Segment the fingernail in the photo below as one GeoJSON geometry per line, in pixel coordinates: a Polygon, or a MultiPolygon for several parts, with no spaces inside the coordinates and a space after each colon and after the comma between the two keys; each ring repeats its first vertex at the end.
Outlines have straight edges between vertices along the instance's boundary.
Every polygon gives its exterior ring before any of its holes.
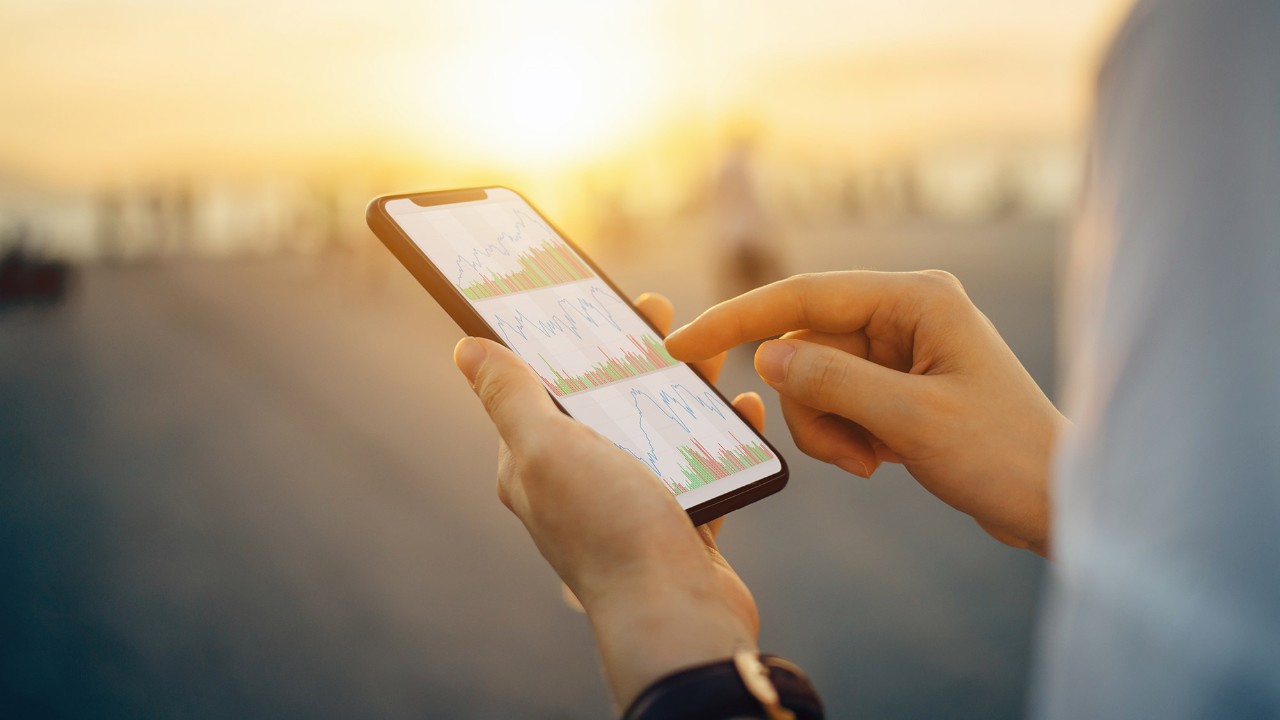
{"type": "Polygon", "coordinates": [[[870,472],[866,464],[859,460],[848,458],[839,458],[834,461],[834,465],[849,473],[864,478],[870,478],[870,472]]]}
{"type": "Polygon", "coordinates": [[[667,336],[668,341],[688,328],[690,324],[685,324],[671,332],[667,336]]]}
{"type": "Polygon", "coordinates": [[[455,364],[474,387],[475,377],[487,354],[483,345],[472,337],[466,337],[455,346],[454,359],[455,364]]]}
{"type": "Polygon", "coordinates": [[[780,341],[770,341],[761,345],[755,354],[755,366],[760,376],[768,382],[776,384],[785,381],[788,366],[796,347],[791,343],[780,341]]]}

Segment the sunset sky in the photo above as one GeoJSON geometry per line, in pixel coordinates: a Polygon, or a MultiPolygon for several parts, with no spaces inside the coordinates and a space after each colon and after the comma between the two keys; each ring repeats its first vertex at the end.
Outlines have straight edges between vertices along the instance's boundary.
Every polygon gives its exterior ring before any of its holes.
{"type": "Polygon", "coordinates": [[[715,136],[725,118],[749,117],[792,153],[865,152],[952,141],[1071,137],[1081,129],[1090,67],[1121,6],[1116,0],[1057,2],[902,0],[895,2],[579,2],[209,2],[8,0],[0,11],[0,175],[73,188],[183,174],[344,171],[363,166],[508,169],[536,174],[627,155],[675,134],[693,143],[715,136]]]}

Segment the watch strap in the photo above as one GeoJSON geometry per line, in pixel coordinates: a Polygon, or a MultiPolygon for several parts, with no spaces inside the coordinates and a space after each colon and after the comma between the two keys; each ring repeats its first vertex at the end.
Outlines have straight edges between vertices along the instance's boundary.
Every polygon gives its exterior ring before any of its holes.
{"type": "Polygon", "coordinates": [[[799,667],[781,658],[753,653],[739,653],[732,658],[683,669],[659,679],[642,691],[623,715],[623,720],[710,720],[736,718],[819,720],[824,717],[821,700],[799,667]]]}

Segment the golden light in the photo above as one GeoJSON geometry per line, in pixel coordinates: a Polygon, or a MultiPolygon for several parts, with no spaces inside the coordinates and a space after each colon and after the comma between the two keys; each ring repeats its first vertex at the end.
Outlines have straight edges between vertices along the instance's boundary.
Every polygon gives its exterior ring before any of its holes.
{"type": "Polygon", "coordinates": [[[649,46],[634,34],[623,42],[613,33],[574,38],[551,19],[532,18],[516,29],[477,39],[431,56],[430,63],[439,69],[435,91],[427,94],[423,109],[443,132],[438,144],[469,158],[535,167],[560,166],[604,154],[645,129],[658,115],[657,71],[649,46]]]}

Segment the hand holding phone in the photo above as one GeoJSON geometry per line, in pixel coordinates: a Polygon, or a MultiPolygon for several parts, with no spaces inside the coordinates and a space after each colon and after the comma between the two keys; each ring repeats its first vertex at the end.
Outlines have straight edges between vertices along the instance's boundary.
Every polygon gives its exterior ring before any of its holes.
{"type": "MultiPolygon", "coordinates": [[[[468,378],[500,432],[498,496],[524,524],[540,551],[579,600],[590,617],[611,689],[619,707],[626,707],[644,686],[673,670],[718,660],[754,646],[759,627],[758,612],[750,591],[719,553],[714,538],[720,522],[692,528],[672,495],[661,491],[648,469],[604,438],[562,414],[525,363],[507,349],[487,340],[465,338],[455,349],[455,362],[468,378]],[[596,487],[595,477],[609,477],[610,483],[596,487]]],[[[734,401],[757,426],[763,422],[763,404],[753,393],[734,401]]]]}
{"type": "Polygon", "coordinates": [[[697,371],[667,354],[659,330],[642,318],[599,268],[519,195],[502,187],[380,197],[371,203],[366,217],[377,235],[467,333],[506,345],[525,361],[561,410],[605,437],[649,469],[677,499],[698,525],[780,490],[787,481],[787,468],[775,449],[747,423],[697,371]]]}

